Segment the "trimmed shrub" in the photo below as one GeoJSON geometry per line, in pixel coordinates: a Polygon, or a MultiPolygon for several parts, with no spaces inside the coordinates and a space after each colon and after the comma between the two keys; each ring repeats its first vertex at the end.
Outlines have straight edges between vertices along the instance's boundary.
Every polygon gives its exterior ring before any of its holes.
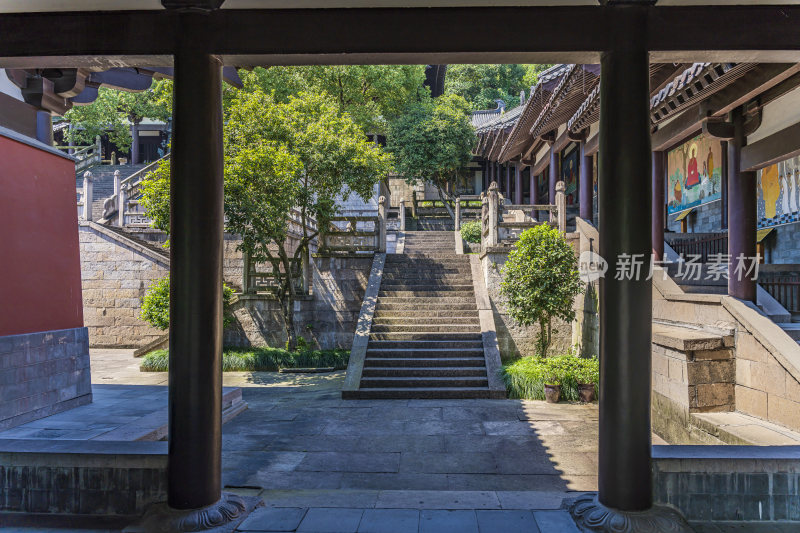
{"type": "MultiPolygon", "coordinates": [[[[162,330],[167,330],[169,326],[170,288],[170,279],[168,275],[155,281],[147,290],[142,300],[140,318],[155,327],[162,330]]],[[[230,304],[234,294],[234,290],[223,283],[223,326],[226,327],[230,325],[235,318],[230,311],[230,304]]]]}
{"type": "Polygon", "coordinates": [[[469,221],[461,224],[460,232],[463,240],[469,243],[478,244],[481,242],[481,221],[469,221]]]}

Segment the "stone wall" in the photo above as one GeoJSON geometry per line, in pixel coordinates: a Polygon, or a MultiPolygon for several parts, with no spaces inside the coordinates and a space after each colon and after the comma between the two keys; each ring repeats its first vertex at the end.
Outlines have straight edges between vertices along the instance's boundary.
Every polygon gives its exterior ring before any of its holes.
{"type": "Polygon", "coordinates": [[[794,223],[775,227],[772,233],[763,240],[764,248],[765,262],[772,264],[796,264],[800,263],[800,223],[794,223]]]}
{"type": "Polygon", "coordinates": [[[92,398],[89,353],[89,345],[87,327],[13,335],[0,337],[0,425],[0,431],[72,408],[90,403],[92,398]]]}
{"type": "MultiPolygon", "coordinates": [[[[501,358],[507,360],[522,356],[530,356],[536,354],[537,337],[540,329],[539,325],[525,326],[519,326],[508,314],[503,298],[500,294],[500,283],[502,279],[502,268],[508,257],[508,249],[503,250],[498,246],[481,256],[481,268],[492,305],[494,318],[501,358]]],[[[572,324],[559,319],[552,319],[552,338],[548,354],[562,354],[572,349],[573,341],[572,324]]]]}
{"type": "MultiPolygon", "coordinates": [[[[230,309],[237,320],[225,329],[222,343],[226,346],[247,347],[283,347],[287,340],[285,332],[285,323],[280,303],[274,296],[267,294],[239,294],[230,309]]],[[[306,339],[312,345],[318,345],[313,329],[309,330],[306,326],[313,323],[313,309],[312,296],[301,296],[295,302],[294,308],[295,334],[306,339]]]]}
{"type": "MultiPolygon", "coordinates": [[[[721,222],[723,202],[719,199],[696,207],[693,210],[687,217],[687,228],[690,233],[710,233],[722,231],[721,226],[721,222]]],[[[675,220],[680,213],[667,216],[667,230],[674,232],[680,232],[681,222],[675,220]]]]}
{"type": "Polygon", "coordinates": [[[92,347],[137,347],[150,343],[165,333],[151,326],[139,318],[142,297],[154,281],[169,274],[168,260],[131,240],[127,240],[98,224],[82,222],[79,227],[83,300],[84,304],[84,321],[89,333],[89,342],[92,347]]]}

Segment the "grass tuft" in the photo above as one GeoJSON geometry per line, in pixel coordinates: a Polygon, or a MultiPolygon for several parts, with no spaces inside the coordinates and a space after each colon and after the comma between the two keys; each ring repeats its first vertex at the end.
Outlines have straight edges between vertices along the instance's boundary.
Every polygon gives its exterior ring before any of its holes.
{"type": "Polygon", "coordinates": [[[561,399],[568,401],[579,401],[578,382],[595,383],[595,391],[599,390],[597,376],[599,363],[596,358],[580,358],[570,354],[565,354],[546,358],[530,357],[523,357],[503,367],[503,376],[510,398],[540,400],[545,400],[544,385],[557,380],[561,386],[561,399]]]}
{"type": "MultiPolygon", "coordinates": [[[[332,367],[340,370],[346,368],[349,360],[350,350],[320,350],[297,352],[290,352],[284,349],[276,348],[254,348],[248,349],[226,348],[223,353],[222,368],[224,372],[235,371],[276,371],[282,368],[309,368],[332,367]]],[[[144,356],[140,365],[140,371],[147,372],[163,372],[168,370],[169,364],[169,355],[168,350],[157,350],[144,356]]]]}

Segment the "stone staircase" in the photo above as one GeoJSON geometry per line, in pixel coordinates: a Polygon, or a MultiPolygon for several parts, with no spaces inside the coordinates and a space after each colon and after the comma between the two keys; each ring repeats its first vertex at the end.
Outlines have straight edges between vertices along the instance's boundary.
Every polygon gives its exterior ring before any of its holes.
{"type": "Polygon", "coordinates": [[[422,231],[405,233],[404,253],[387,255],[359,388],[354,397],[366,399],[449,398],[487,398],[495,396],[489,389],[481,329],[473,285],[469,256],[455,254],[453,232],[422,231]]]}
{"type": "MultiPolygon", "coordinates": [[[[114,172],[119,169],[121,181],[125,179],[136,172],[148,165],[145,164],[139,164],[135,165],[101,165],[90,168],[93,179],[93,187],[92,220],[97,221],[103,219],[103,205],[105,200],[114,195],[114,172]]],[[[76,173],[76,188],[83,188],[83,172],[76,173]]]]}

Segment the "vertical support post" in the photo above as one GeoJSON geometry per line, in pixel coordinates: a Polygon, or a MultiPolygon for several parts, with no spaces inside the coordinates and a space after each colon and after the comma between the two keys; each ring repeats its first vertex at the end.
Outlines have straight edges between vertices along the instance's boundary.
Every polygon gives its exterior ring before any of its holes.
{"type": "Polygon", "coordinates": [[[171,162],[171,270],[169,353],[170,364],[169,387],[168,502],[170,507],[183,510],[198,509],[214,504],[221,499],[222,310],[223,210],[223,180],[221,59],[204,49],[206,40],[200,37],[208,32],[206,16],[198,13],[180,13],[179,43],[175,54],[174,101],[174,131],[171,162]]]}
{"type": "Polygon", "coordinates": [[[554,149],[553,145],[551,145],[549,155],[550,155],[549,174],[549,189],[548,204],[554,204],[555,202],[556,184],[558,180],[559,170],[559,154],[554,149]]]}
{"type": "MultiPolygon", "coordinates": [[[[530,181],[530,191],[531,189],[530,201],[531,205],[536,205],[539,203],[538,190],[538,177],[534,173],[534,168],[535,167],[531,166],[530,181]]],[[[540,218],[538,211],[532,211],[531,216],[536,219],[540,218]]]]}
{"type": "Polygon", "coordinates": [[[579,213],[581,218],[589,222],[592,222],[593,202],[593,161],[592,156],[586,154],[586,141],[582,140],[579,145],[580,153],[580,182],[579,213]]]}
{"type": "Polygon", "coordinates": [[[126,211],[128,198],[127,197],[127,189],[121,186],[118,196],[118,214],[117,212],[118,220],[118,227],[125,227],[125,213],[126,211]]]}
{"type": "Polygon", "coordinates": [[[134,165],[139,163],[139,124],[135,122],[131,125],[132,144],[131,145],[131,157],[130,164],[134,165]]]}
{"type": "Polygon", "coordinates": [[[482,177],[481,186],[481,192],[485,191],[487,188],[487,169],[488,165],[486,161],[485,160],[481,162],[481,179],[482,177]]]}
{"type": "Polygon", "coordinates": [[[93,186],[93,180],[91,171],[85,171],[83,177],[83,218],[88,221],[92,221],[93,186]]]}
{"type": "Polygon", "coordinates": [[[461,200],[458,196],[455,201],[455,230],[458,231],[461,225],[461,200]]]}
{"type": "Polygon", "coordinates": [[[488,205],[488,234],[486,238],[486,244],[488,247],[497,246],[498,242],[498,213],[499,195],[496,181],[492,182],[487,193],[488,205]]]}
{"type": "Polygon", "coordinates": [[[560,180],[556,185],[555,205],[556,207],[556,218],[559,231],[563,234],[566,234],[566,199],[565,190],[566,188],[564,182],[560,180]]]}
{"type": "Polygon", "coordinates": [[[113,175],[113,179],[114,195],[118,197],[120,191],[121,179],[120,171],[119,170],[115,170],[113,175]]]}
{"type": "Polygon", "coordinates": [[[662,261],[664,257],[664,230],[665,182],[666,173],[665,166],[665,152],[661,151],[652,151],[652,223],[651,228],[652,250],[655,261],[662,261]]]}
{"type": "Polygon", "coordinates": [[[507,164],[505,168],[505,188],[503,191],[505,198],[511,201],[512,197],[512,188],[511,173],[512,171],[511,164],[507,164]]]}
{"type": "Polygon", "coordinates": [[[756,212],[757,184],[755,172],[746,172],[741,170],[741,149],[746,143],[743,108],[736,108],[731,113],[731,119],[734,129],[734,138],[728,142],[728,210],[730,263],[729,267],[728,294],[739,299],[756,302],[756,282],[746,272],[757,252],[756,241],[756,212]],[[745,267],[740,272],[738,268],[740,264],[745,267]]]}
{"type": "Polygon", "coordinates": [[[406,220],[405,207],[405,199],[400,197],[399,204],[399,213],[400,231],[405,231],[406,220]]]}
{"type": "Polygon", "coordinates": [[[378,234],[377,251],[380,253],[385,253],[386,251],[387,232],[386,227],[386,206],[387,202],[385,196],[380,196],[378,200],[378,234]]]}
{"type": "Polygon", "coordinates": [[[721,153],[723,154],[721,164],[721,202],[722,206],[721,211],[721,222],[720,226],[722,230],[728,229],[728,160],[727,156],[728,152],[728,141],[724,140],[721,143],[721,153]]]}
{"type": "Polygon", "coordinates": [[[514,199],[514,203],[518,205],[522,204],[523,189],[522,186],[522,175],[521,164],[515,164],[514,167],[515,178],[514,199]]]}
{"type": "Polygon", "coordinates": [[[52,119],[50,111],[36,111],[36,139],[50,146],[53,146],[52,119]]]}

